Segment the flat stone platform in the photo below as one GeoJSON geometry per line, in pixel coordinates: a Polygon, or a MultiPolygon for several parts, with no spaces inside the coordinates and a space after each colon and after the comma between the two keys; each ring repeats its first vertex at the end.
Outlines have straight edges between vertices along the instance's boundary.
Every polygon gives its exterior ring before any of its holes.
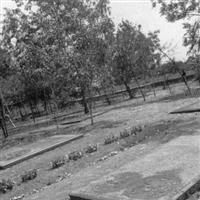
{"type": "Polygon", "coordinates": [[[180,114],[187,113],[200,112],[200,99],[199,102],[194,103],[180,108],[175,110],[169,113],[172,114],[180,114]]]}
{"type": "Polygon", "coordinates": [[[27,145],[20,147],[14,147],[7,150],[4,150],[0,152],[0,170],[5,169],[12,166],[29,159],[41,154],[52,150],[56,148],[64,145],[78,139],[83,137],[83,135],[57,135],[44,139],[40,140],[37,142],[27,145]]]}
{"type": "Polygon", "coordinates": [[[70,195],[71,200],[144,200],[185,200],[183,194],[197,182],[200,178],[200,131],[198,131],[196,135],[182,136],[162,145],[153,151],[146,155],[130,162],[96,180],[91,181],[88,185],[72,192],[70,195]]]}

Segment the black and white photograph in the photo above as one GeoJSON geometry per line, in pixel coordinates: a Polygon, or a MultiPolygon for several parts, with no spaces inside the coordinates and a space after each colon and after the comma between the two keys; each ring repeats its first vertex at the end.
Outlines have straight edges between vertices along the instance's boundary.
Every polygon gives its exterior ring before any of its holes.
{"type": "Polygon", "coordinates": [[[0,0],[0,200],[200,200],[200,0],[0,0]]]}

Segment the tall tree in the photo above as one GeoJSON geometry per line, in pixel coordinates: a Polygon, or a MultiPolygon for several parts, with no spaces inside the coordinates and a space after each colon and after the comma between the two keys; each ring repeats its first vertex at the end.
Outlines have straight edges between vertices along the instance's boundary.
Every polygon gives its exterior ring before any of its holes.
{"type": "Polygon", "coordinates": [[[124,84],[131,100],[134,97],[131,90],[129,84],[133,78],[134,79],[145,101],[145,96],[140,86],[137,78],[143,74],[147,73],[149,67],[154,60],[154,56],[156,45],[155,41],[159,43],[154,37],[157,37],[156,33],[152,34],[147,37],[141,31],[141,26],[132,25],[129,21],[122,21],[119,25],[116,36],[115,45],[114,43],[112,60],[113,66],[113,74],[117,83],[124,84]]]}
{"type": "MultiPolygon", "coordinates": [[[[152,2],[153,7],[159,6],[161,15],[165,16],[168,21],[173,22],[177,21],[183,19],[181,20],[187,19],[187,22],[183,23],[183,26],[186,31],[184,36],[184,40],[183,44],[189,47],[189,49],[188,53],[195,55],[199,54],[200,48],[200,33],[199,35],[200,27],[200,2],[197,0],[187,0],[173,1],[155,0],[151,0],[152,2]]],[[[186,79],[182,75],[181,71],[178,70],[185,84],[188,89],[189,93],[191,93],[189,86],[186,79]]],[[[167,56],[172,62],[175,68],[177,68],[177,67],[174,61],[168,56],[167,56]]]]}

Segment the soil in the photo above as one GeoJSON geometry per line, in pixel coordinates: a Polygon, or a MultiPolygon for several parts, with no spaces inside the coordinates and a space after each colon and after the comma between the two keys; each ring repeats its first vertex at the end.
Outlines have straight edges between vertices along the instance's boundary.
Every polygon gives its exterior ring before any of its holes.
{"type": "MultiPolygon", "coordinates": [[[[142,98],[119,102],[110,106],[102,107],[97,107],[93,112],[104,112],[104,114],[100,115],[95,118],[95,124],[91,127],[89,118],[79,123],[65,126],[59,126],[58,131],[55,127],[56,125],[52,122],[49,126],[39,125],[31,126],[28,132],[30,124],[23,124],[24,128],[22,127],[17,131],[13,132],[9,138],[0,145],[0,149],[9,149],[14,146],[19,147],[25,144],[29,144],[47,137],[58,134],[84,134],[83,138],[44,154],[0,172],[0,179],[10,179],[15,183],[12,191],[5,194],[0,194],[0,199],[5,200],[9,200],[10,198],[22,195],[29,196],[66,179],[70,179],[70,177],[84,169],[91,166],[96,166],[98,162],[103,162],[121,151],[125,151],[130,148],[136,148],[140,144],[148,144],[150,149],[154,148],[182,135],[194,134],[195,130],[200,129],[199,121],[200,117],[199,113],[192,113],[185,115],[170,115],[169,112],[185,105],[193,103],[197,101],[196,96],[192,97],[182,95],[179,93],[184,93],[184,88],[183,84],[179,84],[172,87],[173,95],[169,94],[168,90],[156,90],[157,95],[156,97],[151,93],[146,102],[143,102],[142,98]],[[60,167],[54,170],[51,169],[51,162],[74,151],[82,151],[90,144],[98,146],[97,152],[90,154],[84,154],[82,158],[76,161],[71,161],[60,167]],[[138,125],[142,127],[142,131],[137,136],[133,135],[108,145],[104,145],[104,139],[110,135],[119,136],[121,131],[125,129],[129,129],[138,125]],[[20,175],[32,169],[38,169],[38,176],[25,184],[21,182],[20,175]]],[[[77,120],[83,117],[83,114],[70,114],[70,119],[77,120]]],[[[63,115],[66,121],[67,113],[63,113],[59,119],[59,123],[63,122],[63,115]]]]}

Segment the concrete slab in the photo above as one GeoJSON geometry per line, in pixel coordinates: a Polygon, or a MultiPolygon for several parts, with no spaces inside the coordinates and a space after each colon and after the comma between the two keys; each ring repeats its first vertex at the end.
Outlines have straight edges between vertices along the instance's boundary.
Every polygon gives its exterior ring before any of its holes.
{"type": "Polygon", "coordinates": [[[10,150],[1,151],[0,156],[0,170],[5,169],[12,166],[41,154],[52,150],[58,147],[62,146],[75,140],[79,139],[83,137],[83,135],[56,135],[39,141],[31,144],[30,145],[26,145],[21,147],[16,147],[8,149],[10,150]]]}
{"type": "Polygon", "coordinates": [[[200,173],[200,135],[196,135],[192,136],[182,136],[171,141],[172,142],[167,143],[143,157],[128,163],[116,170],[101,177],[100,179],[92,181],[87,186],[75,191],[71,195],[72,200],[76,199],[83,200],[106,199],[112,200],[116,199],[123,200],[169,200],[182,199],[181,195],[184,191],[192,187],[192,186],[199,177],[200,173]]]}
{"type": "Polygon", "coordinates": [[[169,113],[171,114],[178,114],[187,113],[200,112],[200,101],[195,103],[194,103],[180,108],[175,110],[171,112],[169,113]]]}

